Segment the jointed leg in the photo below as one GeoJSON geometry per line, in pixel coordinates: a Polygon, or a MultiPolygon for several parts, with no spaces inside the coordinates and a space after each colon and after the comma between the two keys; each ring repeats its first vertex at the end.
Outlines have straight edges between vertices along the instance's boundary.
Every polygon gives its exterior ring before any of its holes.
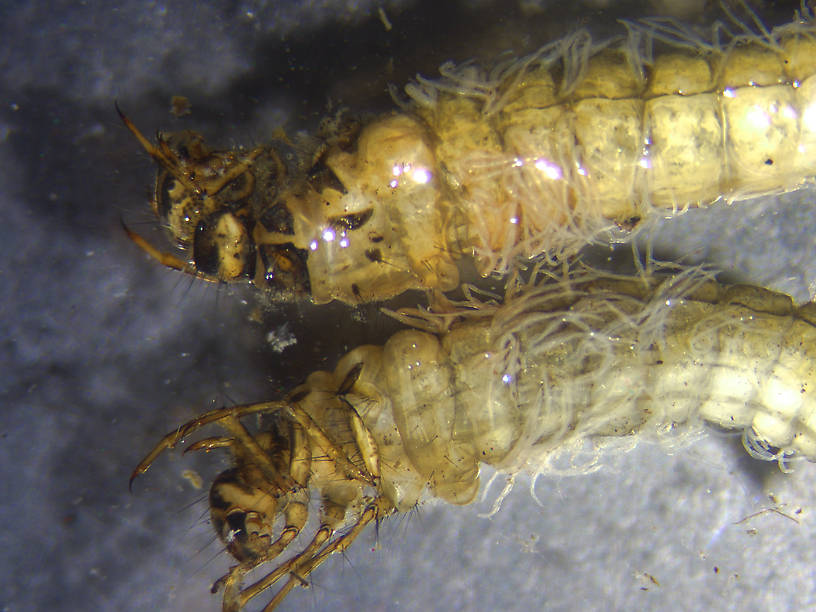
{"type": "Polygon", "coordinates": [[[116,104],[116,109],[121,119],[129,131],[133,134],[144,149],[154,160],[159,166],[165,169],[173,175],[187,189],[195,193],[200,191],[194,183],[180,167],[176,155],[172,152],[163,139],[158,138],[159,147],[150,142],[116,104]]]}
{"type": "MultiPolygon", "coordinates": [[[[158,146],[151,143],[116,104],[116,109],[121,119],[127,128],[136,138],[145,150],[156,162],[160,167],[166,170],[187,189],[193,193],[200,194],[214,194],[243,173],[248,171],[254,161],[263,151],[263,147],[258,147],[239,160],[230,159],[233,163],[226,171],[202,183],[202,175],[196,176],[188,170],[183,167],[184,162],[180,162],[178,156],[161,136],[158,137],[158,146]]],[[[254,188],[254,178],[251,174],[245,190],[237,199],[248,196],[254,188]]],[[[223,154],[218,155],[223,158],[223,154]]],[[[228,158],[232,158],[231,153],[228,158]]]]}
{"type": "Polygon", "coordinates": [[[272,401],[252,404],[241,405],[213,410],[202,415],[190,421],[164,436],[159,442],[137,466],[131,476],[129,485],[132,489],[132,482],[138,476],[146,472],[155,459],[166,449],[172,449],[188,435],[206,425],[224,420],[227,416],[237,419],[250,414],[267,413],[285,411],[288,407],[288,403],[280,401],[272,401]]]}
{"type": "Polygon", "coordinates": [[[218,448],[228,448],[234,446],[234,439],[227,437],[212,437],[197,441],[189,446],[184,450],[184,454],[195,451],[203,450],[205,453],[218,448]]]}
{"type": "MultiPolygon", "coordinates": [[[[299,560],[306,556],[310,556],[316,553],[320,548],[333,534],[333,530],[325,525],[321,525],[309,545],[300,553],[276,568],[269,574],[243,590],[232,594],[225,592],[224,601],[224,609],[240,610],[253,598],[272,586],[277,582],[296,565],[299,560]]],[[[234,569],[227,582],[232,579],[235,571],[234,569]]],[[[240,586],[240,579],[235,585],[240,586]]]]}
{"type": "MultiPolygon", "coordinates": [[[[224,610],[239,610],[255,597],[275,584],[289,573],[289,578],[264,609],[265,612],[273,610],[295,586],[306,586],[306,578],[334,552],[343,552],[351,545],[369,523],[390,513],[393,508],[390,502],[383,498],[378,498],[369,502],[350,530],[333,541],[330,541],[344,514],[344,509],[337,513],[335,508],[330,507],[324,510],[320,526],[311,542],[303,551],[276,568],[268,575],[231,597],[225,596],[224,610]]],[[[241,566],[237,566],[226,580],[230,582],[241,566]]],[[[241,575],[246,575],[246,570],[241,575]]]]}
{"type": "Polygon", "coordinates": [[[366,507],[363,513],[353,526],[351,530],[327,545],[318,554],[306,559],[299,565],[290,571],[290,577],[284,585],[264,609],[264,612],[272,612],[283,600],[288,593],[296,586],[305,586],[305,578],[336,552],[344,552],[356,539],[367,525],[373,521],[381,518],[391,512],[392,508],[391,504],[383,498],[377,498],[366,507]]]}
{"type": "Polygon", "coordinates": [[[184,272],[206,281],[211,282],[218,282],[217,278],[203,273],[193,265],[171,254],[163,252],[152,245],[140,235],[129,229],[123,222],[122,226],[129,239],[150,256],[164,266],[176,270],[184,272]]]}
{"type": "Polygon", "coordinates": [[[308,497],[304,489],[297,500],[290,500],[285,509],[285,525],[279,536],[262,555],[246,561],[232,568],[229,574],[216,581],[212,588],[212,592],[216,592],[223,586],[225,591],[223,602],[224,611],[240,610],[253,595],[245,597],[241,589],[241,584],[245,575],[255,568],[274,559],[281,554],[302,530],[308,519],[308,497]]]}

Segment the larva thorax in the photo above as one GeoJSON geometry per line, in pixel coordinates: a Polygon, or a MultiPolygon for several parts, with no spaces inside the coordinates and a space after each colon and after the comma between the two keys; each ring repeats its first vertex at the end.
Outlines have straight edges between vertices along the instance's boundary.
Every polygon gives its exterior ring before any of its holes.
{"type": "Polygon", "coordinates": [[[442,67],[442,80],[421,79],[405,88],[414,103],[404,112],[383,116],[361,129],[355,123],[339,121],[318,150],[298,151],[282,140],[247,152],[208,152],[197,136],[188,133],[155,147],[127,122],[160,166],[154,209],[184,250],[185,261],[152,252],[166,264],[218,280],[249,278],[283,298],[309,296],[317,303],[338,299],[350,303],[387,299],[411,288],[453,289],[459,281],[456,259],[474,254],[481,274],[506,273],[516,261],[538,256],[571,255],[606,228],[630,229],[657,210],[664,214],[720,199],[733,200],[796,188],[813,177],[816,148],[816,43],[812,22],[802,18],[791,24],[750,36],[733,36],[727,42],[709,43],[672,23],[653,21],[627,24],[626,40],[597,46],[583,29],[533,55],[498,67],[489,75],[471,65],[442,67]]]}
{"type": "Polygon", "coordinates": [[[240,564],[216,584],[225,588],[224,610],[233,610],[284,579],[273,605],[335,551],[345,549],[367,523],[394,512],[409,511],[428,495],[455,504],[470,504],[478,490],[482,463],[514,476],[521,470],[536,475],[560,470],[564,460],[578,470],[571,458],[634,440],[668,438],[673,445],[698,432],[703,424],[742,433],[747,450],[756,456],[785,464],[796,455],[816,461],[816,402],[811,395],[815,382],[816,310],[812,303],[797,308],[786,295],[753,287],[721,285],[697,268],[664,275],[617,276],[586,272],[523,287],[501,305],[471,301],[462,307],[457,321],[426,311],[412,311],[413,321],[439,333],[410,329],[398,332],[382,346],[363,345],[343,356],[333,371],[316,371],[282,400],[214,410],[170,432],[136,469],[134,477],[146,471],[159,454],[207,423],[219,423],[229,436],[205,439],[190,446],[194,449],[229,448],[236,465],[214,480],[209,500],[216,532],[240,564]],[[319,526],[308,547],[242,591],[241,582],[250,570],[281,555],[307,523],[309,489],[321,499],[319,526]],[[270,413],[273,424],[259,433],[249,433],[240,418],[270,413]],[[351,530],[334,539],[336,530],[351,526],[351,530]]]}

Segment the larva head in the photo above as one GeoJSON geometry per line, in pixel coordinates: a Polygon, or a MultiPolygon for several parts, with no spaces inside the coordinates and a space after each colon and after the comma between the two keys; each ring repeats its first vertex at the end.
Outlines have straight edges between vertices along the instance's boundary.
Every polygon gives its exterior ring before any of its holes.
{"type": "Polygon", "coordinates": [[[157,178],[154,210],[198,273],[218,281],[250,280],[274,293],[276,299],[301,298],[310,294],[305,251],[292,245],[293,223],[291,213],[280,202],[279,191],[287,173],[280,162],[280,156],[270,147],[257,149],[243,158],[232,152],[209,152],[198,134],[185,132],[170,136],[166,142],[177,160],[184,160],[182,179],[177,178],[178,172],[160,168],[157,178]]]}
{"type": "Polygon", "coordinates": [[[186,131],[159,138],[158,152],[162,155],[159,164],[153,206],[155,213],[178,247],[182,249],[196,270],[203,275],[218,280],[228,281],[254,275],[254,247],[248,226],[252,216],[249,210],[249,196],[253,194],[255,181],[248,160],[239,158],[235,152],[213,152],[205,144],[200,134],[186,131]]]}
{"type": "Polygon", "coordinates": [[[279,191],[291,170],[282,160],[297,160],[289,151],[278,151],[287,147],[285,142],[277,141],[274,146],[259,148],[245,154],[238,151],[213,151],[206,146],[201,135],[191,131],[160,135],[155,145],[148,140],[120,110],[121,119],[159,166],[152,205],[155,214],[183,254],[182,259],[160,253],[135,236],[134,240],[164,264],[216,281],[230,281],[244,278],[273,291],[276,298],[302,297],[310,293],[305,252],[291,244],[292,216],[285,206],[279,205],[279,191]],[[256,233],[263,237],[274,235],[284,238],[256,246],[256,233]]]}
{"type": "Polygon", "coordinates": [[[274,538],[273,530],[278,507],[278,499],[267,491],[251,485],[237,467],[221,473],[212,484],[209,497],[211,519],[213,527],[230,554],[241,562],[256,559],[266,552],[274,538]]]}
{"type": "Polygon", "coordinates": [[[209,497],[210,511],[213,528],[229,552],[241,562],[276,556],[270,549],[277,541],[278,553],[284,548],[280,545],[283,534],[279,531],[284,524],[301,528],[308,515],[303,504],[306,484],[309,478],[309,461],[295,461],[298,467],[292,472],[292,447],[297,458],[309,449],[287,423],[273,422],[269,429],[252,436],[257,446],[246,446],[238,441],[231,444],[235,467],[221,473],[212,484],[209,497]],[[297,522],[302,513],[302,522],[297,522]]]}
{"type": "MultiPolygon", "coordinates": [[[[249,153],[212,151],[204,142],[200,134],[190,131],[158,136],[156,145],[148,140],[117,106],[117,110],[125,125],[157,164],[158,169],[152,206],[154,212],[176,245],[183,253],[183,258],[161,253],[137,236],[130,236],[149,253],[170,267],[193,272],[202,277],[214,280],[231,280],[254,275],[255,251],[250,230],[253,219],[251,197],[255,190],[255,179],[252,169],[253,161],[265,150],[257,149],[249,153]]],[[[270,163],[271,170],[265,175],[274,174],[273,188],[282,178],[280,164],[270,163]]],[[[277,159],[270,150],[273,161],[277,159]]]]}
{"type": "Polygon", "coordinates": [[[163,165],[160,161],[152,205],[154,212],[180,247],[187,247],[191,245],[195,229],[201,219],[212,213],[217,206],[217,202],[206,194],[200,192],[196,187],[201,172],[197,166],[202,162],[206,163],[211,154],[200,135],[194,132],[185,131],[179,133],[159,136],[158,150],[175,163],[163,165]]]}

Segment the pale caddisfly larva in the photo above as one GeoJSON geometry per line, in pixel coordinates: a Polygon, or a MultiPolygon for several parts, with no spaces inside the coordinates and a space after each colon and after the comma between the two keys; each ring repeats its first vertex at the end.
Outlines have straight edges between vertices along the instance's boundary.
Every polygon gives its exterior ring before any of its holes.
{"type": "Polygon", "coordinates": [[[457,505],[471,504],[479,488],[481,465],[512,476],[525,471],[534,476],[591,470],[604,448],[629,447],[637,440],[664,440],[673,446],[707,428],[740,432],[746,449],[754,457],[778,461],[783,468],[798,457],[816,461],[816,303],[795,307],[788,296],[752,286],[724,286],[697,268],[626,276],[582,271],[515,288],[501,305],[470,299],[454,313],[414,311],[402,315],[416,327],[398,332],[382,346],[362,345],[343,356],[333,371],[316,371],[283,399],[212,410],[167,434],[137,467],[132,478],[144,473],[164,450],[174,447],[206,424],[219,424],[227,434],[196,441],[190,450],[228,449],[235,466],[216,477],[210,492],[211,519],[218,536],[239,563],[213,586],[224,590],[223,610],[236,611],[268,589],[277,590],[265,609],[272,609],[296,586],[307,585],[309,575],[333,553],[346,550],[368,524],[395,513],[411,511],[421,500],[433,498],[457,505]],[[320,498],[318,527],[304,548],[244,587],[245,576],[282,555],[307,524],[310,493],[320,498]],[[241,420],[250,415],[267,417],[267,423],[254,433],[241,420]]]}
{"type": "Polygon", "coordinates": [[[337,299],[351,304],[390,298],[408,289],[452,289],[459,285],[458,257],[474,255],[480,274],[505,273],[517,262],[540,256],[570,256],[605,229],[631,230],[643,219],[722,199],[730,201],[795,189],[813,178],[816,167],[816,24],[804,6],[793,22],[770,30],[745,6],[749,28],[728,11],[733,31],[719,22],[707,38],[670,20],[626,21],[624,38],[598,44],[582,29],[524,58],[501,63],[488,73],[471,65],[443,64],[440,80],[421,78],[405,87],[411,103],[364,126],[342,118],[328,124],[318,145],[305,152],[284,138],[249,151],[211,151],[193,131],[162,136],[152,145],[126,117],[124,122],[159,165],[153,208],[184,254],[178,257],[160,252],[136,235],[134,239],[165,264],[213,280],[250,279],[283,299],[306,296],[319,303],[337,299]]]}

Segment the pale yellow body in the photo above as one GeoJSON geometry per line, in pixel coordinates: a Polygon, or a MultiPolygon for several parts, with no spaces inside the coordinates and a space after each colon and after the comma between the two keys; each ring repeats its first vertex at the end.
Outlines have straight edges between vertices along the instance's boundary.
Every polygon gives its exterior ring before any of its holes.
{"type": "MultiPolygon", "coordinates": [[[[217,585],[224,587],[224,610],[237,610],[275,584],[284,584],[268,607],[272,608],[332,553],[345,550],[369,522],[414,508],[425,496],[467,505],[477,494],[482,463],[506,474],[546,474],[568,465],[580,472],[584,458],[616,445],[664,439],[673,446],[709,427],[739,432],[750,454],[785,465],[796,456],[816,461],[816,306],[795,307],[787,296],[752,287],[720,285],[701,272],[686,270],[672,276],[579,274],[512,291],[503,305],[469,302],[457,316],[413,313],[424,325],[397,333],[382,346],[360,346],[345,355],[333,371],[315,371],[283,400],[214,410],[166,435],[133,473],[142,474],[159,454],[207,423],[220,423],[230,435],[196,442],[193,449],[229,448],[236,465],[213,484],[210,501],[216,532],[239,563],[217,585]],[[307,525],[310,492],[320,497],[319,528],[307,546],[246,589],[241,582],[256,568],[277,558],[307,525]],[[251,434],[239,419],[263,413],[273,415],[274,427],[251,434]]],[[[309,257],[284,261],[307,267],[311,299],[318,303],[338,299],[351,303],[382,299],[416,288],[452,289],[459,283],[455,259],[473,253],[483,274],[507,271],[518,259],[573,253],[605,227],[629,228],[657,209],[663,214],[695,205],[797,188],[814,176],[816,156],[816,44],[812,22],[784,26],[768,36],[692,52],[680,44],[647,62],[631,44],[594,49],[581,32],[487,78],[470,68],[447,68],[445,80],[409,87],[415,106],[372,122],[357,135],[353,147],[329,147],[321,161],[339,182],[285,184],[275,204],[292,214],[271,229],[254,218],[265,202],[212,226],[227,238],[219,256],[235,267],[217,278],[237,278],[246,271],[242,254],[277,246],[305,251],[309,257]]],[[[229,167],[265,185],[260,166],[274,155],[262,148],[229,167]]],[[[201,191],[214,201],[224,186],[201,191]]],[[[261,277],[271,269],[257,265],[261,277]]]]}
{"type": "Polygon", "coordinates": [[[266,244],[290,243],[308,253],[307,263],[313,301],[321,303],[336,299],[350,303],[370,301],[392,296],[413,288],[437,288],[448,291],[459,285],[458,273],[447,235],[453,223],[453,211],[439,196],[442,187],[436,173],[436,161],[429,144],[426,130],[414,119],[405,115],[393,115],[379,120],[362,131],[353,153],[337,150],[329,153],[325,161],[345,189],[345,193],[330,185],[319,192],[310,189],[288,193],[285,202],[293,217],[293,235],[265,232],[255,235],[256,242],[266,244]],[[355,215],[366,215],[365,224],[350,231],[336,225],[335,219],[355,215]]]}
{"type": "MultiPolygon", "coordinates": [[[[601,50],[585,60],[570,59],[588,52],[589,37],[579,32],[541,56],[526,59],[468,93],[468,83],[479,79],[465,69],[451,73],[440,83],[426,81],[410,90],[419,104],[418,112],[434,133],[437,164],[458,210],[464,214],[469,245],[475,250],[483,273],[507,270],[515,258],[575,250],[606,226],[632,227],[656,208],[666,213],[723,199],[730,201],[797,188],[816,174],[816,42],[812,22],[775,29],[769,40],[740,41],[721,49],[668,49],[647,63],[632,44],[601,50]],[[564,71],[576,74],[574,82],[565,81],[564,71]],[[457,83],[461,92],[449,93],[457,83]]],[[[645,28],[644,38],[655,34],[645,28]]]]}
{"type": "MultiPolygon", "coordinates": [[[[504,273],[519,259],[574,253],[605,228],[630,229],[657,210],[661,216],[721,199],[731,201],[799,188],[816,174],[816,45],[813,23],[797,23],[774,30],[769,39],[738,40],[722,48],[688,50],[675,44],[648,62],[632,44],[610,45],[594,53],[590,37],[582,31],[508,67],[490,79],[472,67],[444,67],[445,78],[438,81],[422,80],[405,88],[416,102],[411,113],[387,116],[364,127],[355,152],[331,151],[325,160],[348,190],[344,196],[332,189],[307,195],[289,208],[305,211],[296,233],[303,248],[313,245],[308,265],[315,301],[388,298],[410,288],[450,288],[459,280],[453,261],[463,254],[475,254],[481,274],[504,273]],[[369,230],[386,239],[376,246],[382,257],[374,261],[362,254],[373,246],[363,231],[349,233],[346,242],[322,239],[330,214],[373,209],[369,230]]],[[[657,34],[645,28],[645,38],[657,34]]]]}
{"type": "Polygon", "coordinates": [[[723,286],[699,269],[679,269],[670,274],[611,275],[588,271],[513,289],[501,305],[470,300],[455,317],[416,310],[403,313],[420,327],[395,333],[383,346],[362,345],[346,354],[332,371],[316,371],[282,400],[212,410],[170,432],[137,467],[133,477],[147,470],[156,457],[208,423],[220,423],[230,434],[194,442],[192,449],[230,448],[236,466],[217,477],[210,491],[211,519],[220,538],[239,563],[215,585],[224,587],[224,610],[234,611],[276,584],[280,585],[269,610],[334,552],[345,550],[367,524],[396,512],[407,512],[429,497],[460,505],[474,501],[483,463],[509,476],[592,470],[606,448],[629,447],[642,440],[665,441],[672,450],[710,427],[740,433],[747,451],[755,457],[778,461],[783,468],[797,458],[816,459],[816,302],[796,308],[788,296],[752,286],[723,286]],[[310,493],[320,498],[319,525],[309,545],[283,562],[277,559],[307,525],[310,493]],[[271,414],[269,429],[253,434],[241,422],[243,416],[271,414]],[[241,585],[250,572],[269,561],[277,564],[252,585],[241,585]]]}
{"type": "MultiPolygon", "coordinates": [[[[751,449],[777,459],[797,455],[816,460],[816,310],[812,303],[797,309],[786,295],[747,286],[726,287],[688,272],[673,278],[606,277],[571,279],[526,290],[500,307],[489,308],[438,336],[418,329],[398,332],[382,347],[362,346],[347,354],[332,373],[315,373],[296,392],[299,405],[320,425],[333,396],[353,368],[361,368],[353,385],[341,396],[361,419],[373,438],[378,459],[381,492],[401,511],[414,506],[427,488],[430,495],[457,504],[471,503],[478,489],[479,464],[484,463],[506,472],[546,473],[554,460],[628,439],[670,437],[676,443],[683,431],[698,433],[702,424],[742,432],[751,449]]],[[[347,439],[338,431],[337,444],[347,439]]],[[[322,429],[332,438],[330,425],[322,429]]]]}

